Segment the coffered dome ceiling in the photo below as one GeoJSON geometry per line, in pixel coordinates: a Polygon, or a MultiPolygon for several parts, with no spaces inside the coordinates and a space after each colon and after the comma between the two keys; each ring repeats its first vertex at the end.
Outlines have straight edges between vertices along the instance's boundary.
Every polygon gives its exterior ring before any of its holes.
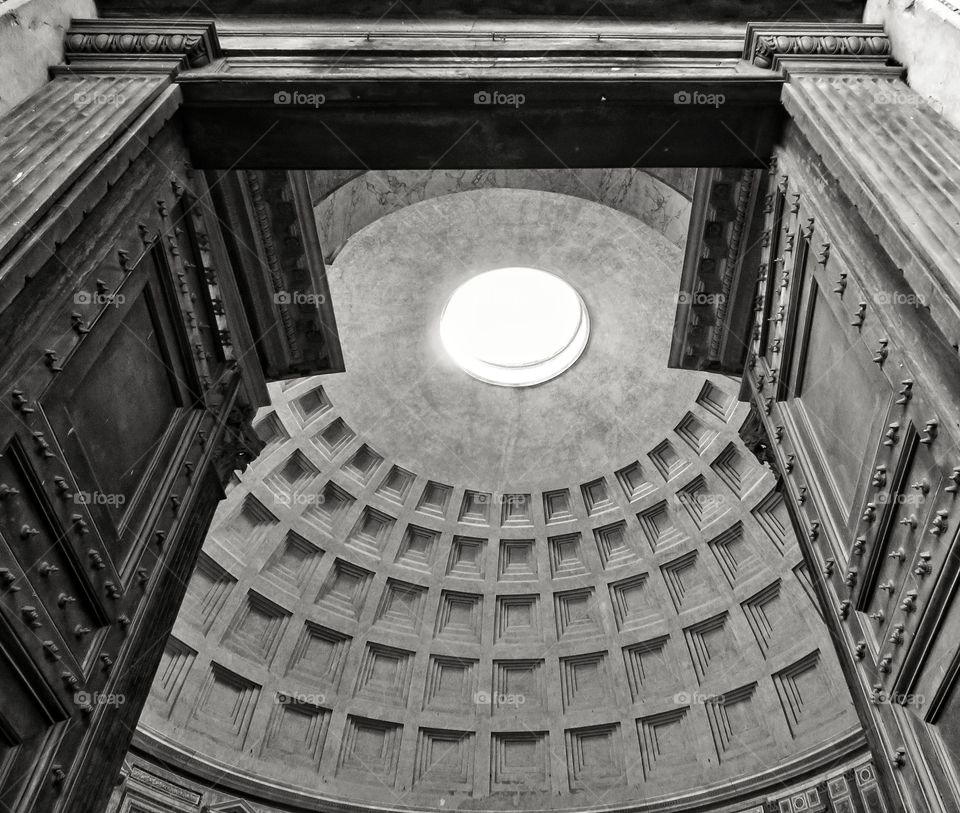
{"type": "MultiPolygon", "coordinates": [[[[274,387],[274,406],[259,417],[258,429],[269,444],[220,507],[141,721],[140,745],[206,780],[297,809],[315,809],[320,798],[358,807],[440,809],[666,809],[681,810],[705,800],[748,800],[862,747],[857,719],[816,606],[775,478],[745,448],[737,432],[746,415],[733,380],[666,368],[682,254],[675,242],[637,216],[588,199],[539,189],[487,188],[428,195],[350,229],[328,272],[348,372],[274,387]],[[454,288],[477,273],[506,266],[539,267],[567,281],[583,296],[591,319],[590,341],[579,360],[561,376],[533,388],[485,385],[456,367],[438,343],[438,317],[454,288]]],[[[373,211],[391,196],[389,175],[349,180],[354,210],[373,211]]]]}

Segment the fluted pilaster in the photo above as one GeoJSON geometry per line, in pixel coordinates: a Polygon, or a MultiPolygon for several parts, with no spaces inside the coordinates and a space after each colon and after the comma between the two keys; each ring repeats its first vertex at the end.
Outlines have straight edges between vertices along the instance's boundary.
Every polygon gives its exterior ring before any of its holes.
{"type": "Polygon", "coordinates": [[[4,190],[0,203],[0,262],[23,239],[60,197],[109,147],[149,105],[169,80],[159,75],[121,74],[59,75],[0,121],[0,189],[4,190]]]}
{"type": "Polygon", "coordinates": [[[949,338],[960,338],[960,134],[921,97],[901,80],[887,76],[831,75],[794,75],[784,89],[783,103],[879,240],[904,273],[906,280],[916,291],[928,297],[931,313],[949,338]]]}

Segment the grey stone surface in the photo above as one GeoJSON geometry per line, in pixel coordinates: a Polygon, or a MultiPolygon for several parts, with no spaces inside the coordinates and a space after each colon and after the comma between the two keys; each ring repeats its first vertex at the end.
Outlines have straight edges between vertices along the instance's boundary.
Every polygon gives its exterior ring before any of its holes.
{"type": "Polygon", "coordinates": [[[370,171],[344,181],[344,172],[311,172],[311,185],[318,193],[329,185],[335,188],[315,196],[315,212],[326,261],[331,260],[355,232],[377,219],[411,204],[453,193],[476,189],[509,188],[554,192],[593,201],[633,216],[664,235],[669,241],[681,248],[685,243],[695,171],[688,169],[661,170],[613,169],[571,169],[503,170],[370,171]]]}
{"type": "Polygon", "coordinates": [[[447,483],[463,482],[488,491],[505,491],[516,485],[549,487],[558,479],[590,480],[599,469],[626,464],[630,449],[653,447],[675,419],[673,404],[692,401],[704,378],[697,373],[666,368],[679,281],[680,249],[638,219],[582,198],[528,190],[488,189],[436,197],[386,216],[354,235],[328,271],[348,371],[324,382],[335,403],[351,404],[348,422],[374,445],[412,471],[424,471],[447,483]],[[561,377],[533,388],[507,389],[482,384],[456,367],[439,344],[438,321],[446,301],[458,285],[483,270],[525,264],[555,273],[572,284],[585,300],[592,322],[589,344],[578,362],[561,377]],[[624,358],[630,359],[631,376],[620,375],[624,358]]]}

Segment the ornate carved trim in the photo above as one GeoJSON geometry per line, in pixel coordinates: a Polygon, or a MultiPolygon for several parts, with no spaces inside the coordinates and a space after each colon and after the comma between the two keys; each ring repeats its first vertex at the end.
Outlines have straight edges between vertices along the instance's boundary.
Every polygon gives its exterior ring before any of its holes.
{"type": "Polygon", "coordinates": [[[758,250],[755,240],[748,239],[753,223],[759,177],[758,170],[702,169],[698,171],[680,288],[669,365],[673,367],[741,374],[745,360],[747,343],[741,324],[749,310],[745,285],[750,286],[750,282],[740,278],[745,274],[753,274],[757,264],[743,255],[755,255],[758,250]]]}
{"type": "Polygon", "coordinates": [[[254,334],[258,337],[256,349],[267,378],[283,378],[343,371],[343,358],[305,173],[301,171],[271,170],[242,170],[210,174],[211,186],[228,253],[231,257],[254,334]]]}
{"type": "MultiPolygon", "coordinates": [[[[246,181],[265,256],[267,268],[269,272],[274,294],[280,294],[289,288],[284,279],[283,272],[273,237],[273,224],[269,208],[264,198],[260,176],[255,172],[241,172],[242,176],[246,181]]],[[[299,357],[301,351],[289,307],[286,302],[275,296],[274,299],[289,349],[294,357],[299,357]]]]}
{"type": "Polygon", "coordinates": [[[886,65],[891,51],[890,43],[881,25],[850,24],[761,24],[749,23],[747,29],[743,57],[756,67],[780,71],[785,60],[841,61],[851,67],[882,67],[886,65]]]}
{"type": "Polygon", "coordinates": [[[202,800],[202,794],[175,784],[152,773],[140,765],[133,765],[129,775],[132,780],[171,797],[196,805],[202,800]]]}
{"type": "Polygon", "coordinates": [[[131,57],[137,62],[158,57],[168,57],[178,60],[180,69],[203,67],[219,57],[221,52],[214,21],[164,24],[148,19],[124,20],[74,20],[65,37],[65,57],[70,64],[81,63],[90,59],[106,57],[116,58],[131,57]]]}
{"type": "MultiPolygon", "coordinates": [[[[717,300],[716,314],[718,323],[725,324],[727,320],[728,307],[730,302],[735,272],[738,268],[745,228],[749,222],[751,213],[749,207],[756,190],[755,180],[758,176],[758,170],[746,170],[737,187],[736,211],[727,246],[727,254],[721,286],[721,297],[717,300]]],[[[711,345],[712,356],[721,357],[723,333],[719,330],[714,332],[711,345]]]]}

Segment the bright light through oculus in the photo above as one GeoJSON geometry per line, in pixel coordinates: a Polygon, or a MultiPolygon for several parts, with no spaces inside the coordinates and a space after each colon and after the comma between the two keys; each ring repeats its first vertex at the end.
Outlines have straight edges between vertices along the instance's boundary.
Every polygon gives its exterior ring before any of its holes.
{"type": "Polygon", "coordinates": [[[440,323],[441,340],[447,352],[460,367],[479,380],[501,386],[529,386],[547,381],[568,369],[581,355],[589,336],[589,318],[582,298],[568,283],[553,274],[533,268],[511,267],[489,271],[475,276],[456,289],[444,309],[440,323]]]}

